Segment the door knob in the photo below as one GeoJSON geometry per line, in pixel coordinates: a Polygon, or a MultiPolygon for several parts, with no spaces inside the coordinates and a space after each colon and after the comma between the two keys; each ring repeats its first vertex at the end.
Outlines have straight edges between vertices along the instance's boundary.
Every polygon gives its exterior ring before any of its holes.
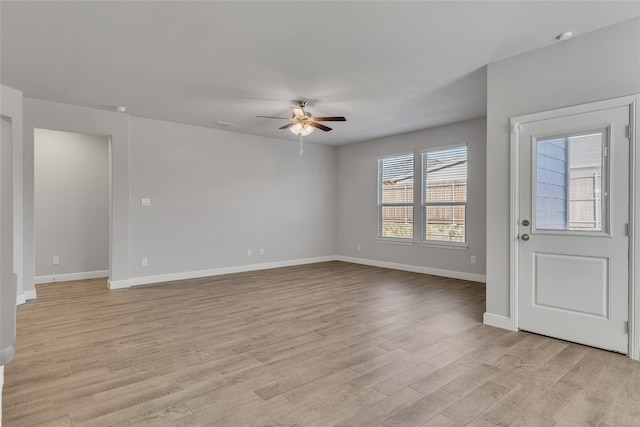
{"type": "Polygon", "coordinates": [[[531,237],[527,234],[523,234],[521,237],[522,240],[524,241],[528,241],[530,238],[531,237]]]}

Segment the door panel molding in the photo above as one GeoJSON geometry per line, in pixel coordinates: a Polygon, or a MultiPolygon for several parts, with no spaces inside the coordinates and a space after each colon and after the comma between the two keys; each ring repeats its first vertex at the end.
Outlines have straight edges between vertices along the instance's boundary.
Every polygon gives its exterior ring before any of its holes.
{"type": "Polygon", "coordinates": [[[609,319],[610,307],[610,277],[609,268],[610,258],[604,257],[581,256],[539,252],[534,252],[534,283],[533,287],[534,293],[533,302],[535,306],[564,311],[571,311],[605,319],[609,319]],[[563,285],[569,291],[561,295],[554,293],[555,289],[544,286],[550,284],[550,278],[545,277],[545,271],[561,268],[567,262],[577,263],[581,264],[582,276],[574,278],[563,285]],[[579,306],[580,301],[572,297],[580,292],[592,294],[593,299],[598,298],[598,303],[591,306],[579,306]],[[586,289],[582,284],[587,283],[586,289]]]}
{"type": "Polygon", "coordinates": [[[629,202],[630,206],[628,231],[629,237],[629,340],[628,356],[633,359],[640,360],[640,279],[636,273],[640,265],[640,244],[637,240],[636,224],[640,224],[640,210],[636,206],[640,199],[640,177],[637,171],[637,166],[640,162],[640,150],[636,150],[637,134],[636,129],[640,119],[640,113],[637,108],[640,98],[639,94],[627,96],[514,117],[510,118],[510,146],[511,150],[510,163],[510,238],[509,242],[510,250],[510,311],[508,319],[503,319],[501,324],[515,331],[519,329],[518,308],[519,249],[518,240],[519,227],[518,222],[520,215],[519,209],[520,167],[520,130],[522,125],[555,118],[581,114],[621,107],[628,107],[630,114],[629,121],[630,125],[629,138],[630,153],[629,158],[629,202]]]}

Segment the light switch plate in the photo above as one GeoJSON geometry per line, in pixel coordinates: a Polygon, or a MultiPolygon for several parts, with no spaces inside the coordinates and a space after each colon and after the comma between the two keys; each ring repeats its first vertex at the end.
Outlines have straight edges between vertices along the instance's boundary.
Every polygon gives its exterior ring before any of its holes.
{"type": "Polygon", "coordinates": [[[141,206],[150,206],[151,204],[150,198],[142,198],[141,201],[141,206]]]}

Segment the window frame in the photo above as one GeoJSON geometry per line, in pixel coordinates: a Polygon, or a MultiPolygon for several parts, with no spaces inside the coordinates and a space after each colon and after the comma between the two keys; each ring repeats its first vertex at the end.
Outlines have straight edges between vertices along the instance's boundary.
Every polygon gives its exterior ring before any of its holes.
{"type": "Polygon", "coordinates": [[[420,173],[420,201],[421,233],[419,243],[421,246],[444,247],[454,249],[467,249],[468,245],[467,220],[468,216],[469,188],[469,156],[468,143],[459,143],[450,145],[431,147],[419,151],[420,173]],[[465,201],[438,202],[427,202],[426,197],[426,192],[427,188],[426,183],[427,176],[426,165],[426,158],[428,153],[457,149],[464,146],[466,153],[466,168],[467,176],[465,201]],[[464,240],[460,242],[456,241],[438,240],[426,238],[427,230],[427,206],[464,206],[464,225],[464,240]]]}
{"type": "Polygon", "coordinates": [[[415,151],[407,151],[384,155],[377,157],[377,200],[377,234],[376,241],[383,243],[391,243],[405,245],[411,245],[415,244],[416,228],[415,214],[416,200],[416,155],[415,151]],[[413,178],[412,201],[401,203],[383,203],[382,199],[383,195],[382,191],[383,187],[382,167],[381,162],[386,159],[404,156],[410,156],[412,157],[413,167],[413,178]],[[383,206],[410,207],[412,212],[412,237],[391,237],[382,235],[383,229],[383,206]]]}

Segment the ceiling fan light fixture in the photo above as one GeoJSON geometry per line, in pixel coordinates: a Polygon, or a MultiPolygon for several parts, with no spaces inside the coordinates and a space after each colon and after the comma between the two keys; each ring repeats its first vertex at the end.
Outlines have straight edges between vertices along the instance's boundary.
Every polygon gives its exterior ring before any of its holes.
{"type": "Polygon", "coordinates": [[[305,123],[302,123],[298,122],[293,126],[289,128],[290,131],[296,135],[301,136],[306,136],[312,133],[315,129],[311,126],[305,123]]]}

